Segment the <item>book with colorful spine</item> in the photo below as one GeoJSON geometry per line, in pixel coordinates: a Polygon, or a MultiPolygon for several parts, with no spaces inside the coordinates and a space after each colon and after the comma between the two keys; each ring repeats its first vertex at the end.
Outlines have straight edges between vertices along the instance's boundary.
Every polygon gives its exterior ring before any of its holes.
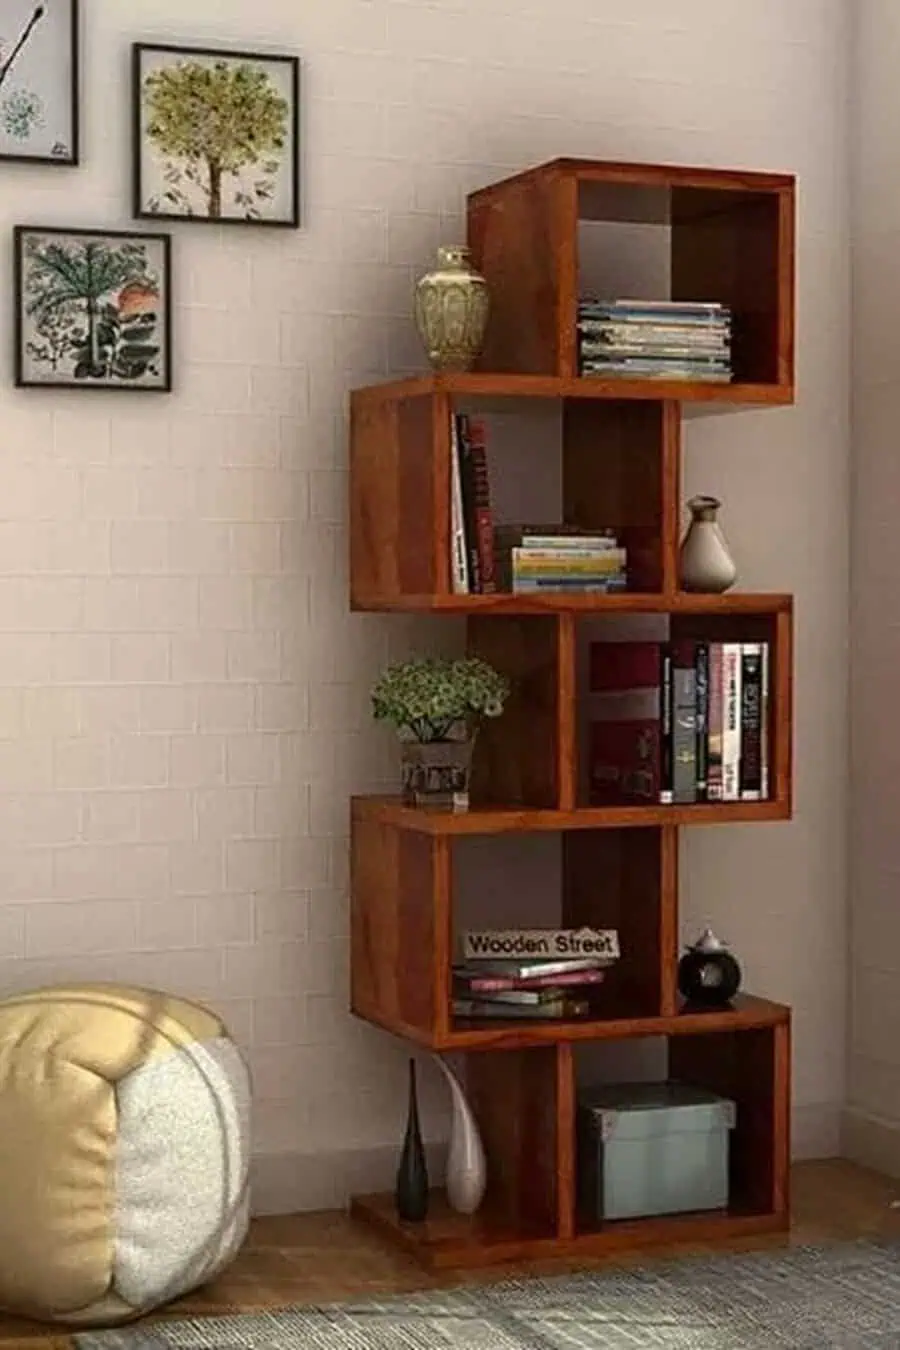
{"type": "Polygon", "coordinates": [[[499,526],[495,528],[496,570],[501,588],[514,593],[550,591],[621,592],[627,588],[627,553],[611,530],[581,531],[569,526],[540,525],[535,527],[523,526],[499,526]]]}

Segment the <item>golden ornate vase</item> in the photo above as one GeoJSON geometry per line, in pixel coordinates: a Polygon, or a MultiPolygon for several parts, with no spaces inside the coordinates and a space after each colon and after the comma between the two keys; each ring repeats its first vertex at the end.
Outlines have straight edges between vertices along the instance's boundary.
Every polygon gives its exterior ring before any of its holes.
{"type": "Polygon", "coordinates": [[[417,284],[415,295],[415,317],[419,334],[433,369],[446,371],[464,371],[470,369],[481,350],[489,311],[489,296],[487,284],[482,276],[471,266],[469,249],[463,246],[446,246],[438,249],[438,264],[436,269],[422,277],[417,284]]]}

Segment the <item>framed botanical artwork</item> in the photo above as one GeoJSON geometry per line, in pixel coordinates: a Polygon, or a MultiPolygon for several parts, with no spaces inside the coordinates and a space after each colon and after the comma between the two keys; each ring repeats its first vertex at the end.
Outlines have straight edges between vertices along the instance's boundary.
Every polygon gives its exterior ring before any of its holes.
{"type": "Polygon", "coordinates": [[[0,7],[0,160],[72,166],[79,162],[79,0],[2,0],[0,7]]]}
{"type": "Polygon", "coordinates": [[[16,386],[169,392],[172,387],[171,236],[114,231],[17,226],[14,231],[15,377],[16,386]]]}
{"type": "Polygon", "coordinates": [[[134,44],[133,57],[134,215],[139,218],[298,227],[299,221],[299,62],[298,57],[164,45],[134,44]]]}

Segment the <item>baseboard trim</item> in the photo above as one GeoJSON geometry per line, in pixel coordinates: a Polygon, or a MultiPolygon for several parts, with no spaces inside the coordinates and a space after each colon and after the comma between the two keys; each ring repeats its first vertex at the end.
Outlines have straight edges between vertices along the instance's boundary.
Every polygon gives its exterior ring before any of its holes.
{"type": "Polygon", "coordinates": [[[843,1156],[856,1163],[895,1178],[900,1178],[900,1123],[890,1121],[854,1107],[849,1107],[843,1111],[841,1135],[841,1151],[843,1156]]]}

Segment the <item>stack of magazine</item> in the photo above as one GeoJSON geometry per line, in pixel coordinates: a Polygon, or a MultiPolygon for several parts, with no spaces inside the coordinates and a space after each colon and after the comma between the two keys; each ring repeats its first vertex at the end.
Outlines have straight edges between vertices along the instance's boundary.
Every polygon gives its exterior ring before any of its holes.
{"type": "Polygon", "coordinates": [[[472,931],[463,934],[463,959],[453,966],[453,1013],[457,1018],[552,1019],[586,1017],[590,1015],[590,994],[603,982],[606,972],[620,956],[616,930],[581,929],[472,931]]]}
{"type": "Polygon", "coordinates": [[[593,376],[727,382],[732,378],[731,353],[731,313],[727,307],[716,302],[651,301],[627,299],[614,301],[583,300],[579,305],[578,316],[580,368],[582,375],[593,376]]]}

